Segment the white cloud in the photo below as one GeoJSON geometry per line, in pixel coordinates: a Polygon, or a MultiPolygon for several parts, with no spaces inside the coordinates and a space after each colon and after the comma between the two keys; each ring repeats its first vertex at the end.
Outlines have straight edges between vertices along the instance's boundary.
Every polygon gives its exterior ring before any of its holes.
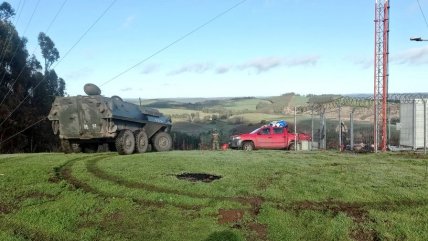
{"type": "Polygon", "coordinates": [[[130,15],[132,16],[128,16],[124,21],[122,24],[122,27],[125,28],[130,28],[133,24],[134,23],[136,18],[135,15],[130,15]]]}
{"type": "Polygon", "coordinates": [[[284,60],[284,65],[289,66],[287,67],[300,66],[309,66],[307,65],[315,66],[319,60],[320,58],[320,56],[314,55],[312,56],[302,56],[284,60]]]}
{"type": "Polygon", "coordinates": [[[265,58],[260,58],[248,61],[247,62],[243,64],[238,66],[238,68],[242,70],[249,69],[254,69],[259,73],[268,71],[279,66],[283,64],[283,59],[278,57],[263,57],[265,58]]]}
{"type": "Polygon", "coordinates": [[[225,64],[217,65],[205,62],[189,64],[183,66],[175,70],[169,72],[168,75],[175,75],[187,73],[195,73],[202,74],[207,72],[212,71],[217,74],[224,74],[234,70],[234,71],[255,70],[258,74],[269,71],[275,68],[284,67],[308,66],[312,66],[316,65],[320,58],[319,56],[315,55],[311,55],[307,56],[301,56],[289,58],[273,56],[269,57],[262,57],[250,60],[247,61],[241,64],[225,64]]]}
{"type": "Polygon", "coordinates": [[[403,64],[414,65],[428,64],[428,46],[423,46],[425,47],[413,48],[412,48],[391,56],[391,63],[403,64]]]}
{"type": "Polygon", "coordinates": [[[232,70],[233,68],[233,66],[231,65],[220,65],[222,66],[217,66],[215,70],[216,73],[219,74],[224,74],[232,70]]]}
{"type": "Polygon", "coordinates": [[[158,64],[148,64],[144,66],[143,67],[141,73],[142,74],[150,74],[157,71],[159,69],[160,65],[158,64]]]}
{"type": "Polygon", "coordinates": [[[344,58],[344,59],[348,61],[349,61],[354,64],[361,67],[363,69],[368,69],[374,66],[374,62],[373,59],[369,59],[365,57],[359,57],[352,56],[344,58]]]}
{"type": "Polygon", "coordinates": [[[169,75],[176,75],[186,73],[200,73],[198,74],[204,73],[212,69],[213,67],[213,65],[209,63],[192,63],[194,64],[190,64],[184,65],[178,69],[170,72],[169,75]]]}
{"type": "Polygon", "coordinates": [[[277,68],[283,66],[291,67],[300,66],[309,66],[307,65],[315,66],[318,61],[320,57],[314,55],[312,56],[303,56],[290,58],[278,57],[268,57],[260,58],[248,61],[243,64],[238,66],[238,69],[244,70],[247,69],[255,69],[259,73],[270,71],[272,69],[277,68]]]}
{"type": "Polygon", "coordinates": [[[133,88],[129,87],[121,89],[120,90],[120,91],[125,92],[127,92],[133,90],[133,88]]]}

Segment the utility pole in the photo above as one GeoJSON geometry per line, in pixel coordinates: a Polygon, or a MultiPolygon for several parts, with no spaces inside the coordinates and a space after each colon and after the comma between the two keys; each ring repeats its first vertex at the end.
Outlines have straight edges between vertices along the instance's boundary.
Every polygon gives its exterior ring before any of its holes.
{"type": "Polygon", "coordinates": [[[375,65],[374,72],[374,148],[376,153],[379,147],[381,151],[386,151],[387,139],[387,107],[388,89],[389,67],[389,18],[390,0],[375,0],[375,40],[374,61],[375,65]]]}

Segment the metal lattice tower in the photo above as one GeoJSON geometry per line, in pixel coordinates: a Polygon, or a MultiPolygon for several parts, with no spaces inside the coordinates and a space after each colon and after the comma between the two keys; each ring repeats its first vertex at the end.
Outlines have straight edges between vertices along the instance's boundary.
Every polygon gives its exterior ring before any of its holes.
{"type": "Polygon", "coordinates": [[[375,151],[379,150],[385,151],[387,144],[387,109],[388,87],[388,80],[389,74],[388,70],[389,56],[389,0],[375,0],[375,47],[374,62],[375,66],[374,77],[374,143],[375,151]]]}

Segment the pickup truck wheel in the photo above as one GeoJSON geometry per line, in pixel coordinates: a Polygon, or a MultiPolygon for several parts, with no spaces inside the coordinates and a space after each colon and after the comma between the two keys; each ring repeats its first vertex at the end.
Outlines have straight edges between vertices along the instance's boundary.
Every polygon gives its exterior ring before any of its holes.
{"type": "Polygon", "coordinates": [[[248,141],[243,143],[242,148],[244,151],[250,151],[254,150],[254,146],[252,142],[248,141]]]}
{"type": "Polygon", "coordinates": [[[172,146],[172,139],[170,135],[166,132],[160,132],[156,134],[155,135],[152,140],[153,147],[157,152],[167,151],[171,150],[172,146]]]}
{"type": "Polygon", "coordinates": [[[135,146],[135,138],[133,134],[130,130],[121,130],[116,138],[115,143],[116,148],[119,154],[122,155],[132,154],[134,152],[135,146]]]}
{"type": "Polygon", "coordinates": [[[135,137],[135,143],[136,147],[135,148],[136,152],[141,153],[143,153],[147,151],[149,143],[148,142],[148,138],[146,133],[144,129],[140,129],[142,130],[139,130],[134,133],[135,137]]]}
{"type": "Polygon", "coordinates": [[[295,143],[292,143],[290,144],[288,149],[291,151],[294,151],[295,149],[295,143]]]}

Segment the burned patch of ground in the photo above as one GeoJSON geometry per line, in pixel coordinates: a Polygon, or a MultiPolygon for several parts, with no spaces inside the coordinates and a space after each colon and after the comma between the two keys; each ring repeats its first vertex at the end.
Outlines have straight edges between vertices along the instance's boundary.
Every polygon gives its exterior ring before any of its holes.
{"type": "Polygon", "coordinates": [[[215,174],[197,173],[183,173],[175,176],[178,177],[176,178],[183,180],[185,180],[193,182],[199,182],[197,181],[208,183],[222,178],[221,176],[213,175],[215,174]]]}

